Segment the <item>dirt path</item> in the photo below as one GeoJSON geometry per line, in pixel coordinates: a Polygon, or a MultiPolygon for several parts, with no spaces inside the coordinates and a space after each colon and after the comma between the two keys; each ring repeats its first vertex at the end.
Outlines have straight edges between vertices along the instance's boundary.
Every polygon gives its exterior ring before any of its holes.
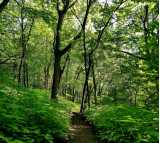
{"type": "Polygon", "coordinates": [[[71,138],[69,143],[98,143],[96,138],[92,131],[90,126],[85,122],[87,121],[85,121],[83,116],[80,115],[82,114],[77,113],[73,113],[72,116],[72,125],[70,129],[70,138],[71,138]]]}

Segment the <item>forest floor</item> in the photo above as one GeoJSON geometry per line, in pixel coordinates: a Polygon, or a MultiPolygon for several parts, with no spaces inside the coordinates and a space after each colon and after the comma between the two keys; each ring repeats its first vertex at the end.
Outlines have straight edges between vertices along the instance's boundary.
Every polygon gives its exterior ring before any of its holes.
{"type": "Polygon", "coordinates": [[[86,122],[84,118],[80,113],[74,112],[72,114],[72,125],[70,129],[70,135],[69,139],[70,137],[69,143],[98,143],[97,139],[91,128],[91,126],[86,122]]]}

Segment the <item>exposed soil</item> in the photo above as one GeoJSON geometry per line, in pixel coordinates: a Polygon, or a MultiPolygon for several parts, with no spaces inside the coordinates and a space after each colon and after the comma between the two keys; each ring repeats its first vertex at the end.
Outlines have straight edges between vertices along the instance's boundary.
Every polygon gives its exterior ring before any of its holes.
{"type": "Polygon", "coordinates": [[[74,112],[73,114],[72,112],[72,125],[70,129],[70,139],[69,143],[100,143],[97,140],[97,139],[91,128],[91,127],[86,121],[83,115],[83,114],[78,113],[74,112]]]}

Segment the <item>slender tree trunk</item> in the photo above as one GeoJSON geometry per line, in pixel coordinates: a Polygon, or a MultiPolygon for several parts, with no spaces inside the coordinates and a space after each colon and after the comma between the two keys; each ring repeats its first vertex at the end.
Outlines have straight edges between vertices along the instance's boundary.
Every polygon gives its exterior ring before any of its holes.
{"type": "Polygon", "coordinates": [[[94,67],[94,62],[92,58],[92,75],[93,79],[94,93],[94,97],[95,105],[97,105],[97,88],[95,76],[94,67]]]}
{"type": "MultiPolygon", "coordinates": [[[[85,42],[85,26],[87,25],[83,24],[82,26],[83,32],[83,43],[84,53],[85,69],[85,81],[83,89],[83,92],[81,104],[80,112],[83,112],[84,108],[84,103],[85,97],[86,91],[87,93],[86,97],[88,97],[88,105],[90,104],[89,101],[90,103],[89,99],[90,101],[89,95],[90,97],[89,92],[89,88],[85,88],[88,87],[88,80],[91,67],[91,57],[97,48],[99,47],[102,36],[112,17],[112,14],[104,25],[103,29],[102,29],[97,38],[95,48],[92,50],[87,54],[87,52],[85,42]],[[87,56],[89,56],[89,63],[86,62],[88,62],[87,60],[87,56]]],[[[118,9],[119,9],[120,6],[123,2],[122,0],[120,4],[120,5],[119,5],[115,8],[113,12],[114,12],[118,9]]],[[[89,6],[89,8],[92,2],[91,0],[88,2],[90,3],[89,6]]],[[[88,9],[88,12],[86,11],[87,14],[89,11],[88,9]]]]}
{"type": "Polygon", "coordinates": [[[82,113],[84,109],[84,100],[86,96],[86,90],[88,83],[89,71],[87,67],[87,56],[86,45],[86,41],[85,37],[86,39],[85,34],[85,27],[84,25],[83,38],[83,44],[84,54],[84,58],[85,72],[85,80],[83,88],[83,92],[81,104],[80,111],[82,113]]]}
{"type": "Polygon", "coordinates": [[[69,81],[68,80],[69,67],[70,63],[70,59],[69,57],[68,62],[65,74],[65,82],[69,81]]]}
{"type": "Polygon", "coordinates": [[[90,108],[90,92],[89,83],[87,86],[87,93],[88,101],[87,99],[88,103],[88,107],[90,108]]]}
{"type": "Polygon", "coordinates": [[[48,73],[46,65],[44,68],[44,88],[47,89],[48,87],[48,73]]]}
{"type": "Polygon", "coordinates": [[[22,56],[21,56],[19,68],[18,73],[18,83],[21,84],[26,87],[26,49],[23,39],[22,41],[22,56]]]}
{"type": "Polygon", "coordinates": [[[134,96],[135,96],[135,107],[137,104],[137,91],[134,96]]]}
{"type": "Polygon", "coordinates": [[[88,72],[87,85],[87,89],[86,87],[87,91],[88,103],[88,107],[90,107],[90,92],[89,83],[88,82],[91,69],[92,64],[91,55],[89,54],[88,68],[88,72]]]}
{"type": "Polygon", "coordinates": [[[26,47],[24,42],[22,39],[22,56],[21,56],[19,68],[18,73],[18,83],[24,85],[22,86],[26,87],[26,81],[27,79],[26,74],[27,76],[26,71],[26,65],[27,67],[26,58],[26,47]]]}
{"type": "Polygon", "coordinates": [[[44,67],[44,88],[48,89],[48,85],[50,73],[49,72],[51,63],[48,63],[48,65],[44,67]]]}
{"type": "Polygon", "coordinates": [[[101,87],[101,83],[99,83],[97,95],[98,96],[100,97],[100,102],[102,102],[102,93],[104,85],[102,86],[101,87]]]}
{"type": "Polygon", "coordinates": [[[144,34],[144,38],[145,46],[148,56],[150,52],[149,53],[148,44],[148,5],[145,5],[144,8],[144,18],[142,18],[143,26],[144,34]]]}
{"type": "Polygon", "coordinates": [[[25,37],[24,36],[24,22],[23,9],[23,5],[21,8],[21,42],[20,40],[21,44],[21,49],[22,49],[21,53],[22,51],[21,55],[20,62],[18,70],[18,83],[21,84],[22,78],[22,74],[21,74],[23,70],[21,69],[23,69],[24,57],[25,52],[24,49],[24,44],[25,46],[24,41],[25,37]]]}
{"type": "Polygon", "coordinates": [[[78,80],[79,77],[81,72],[83,72],[83,70],[81,66],[78,66],[77,70],[76,70],[74,79],[77,80],[78,80]]]}
{"type": "MultiPolygon", "coordinates": [[[[87,79],[85,79],[85,82],[83,88],[83,93],[81,103],[80,112],[81,114],[84,110],[84,102],[86,95],[85,97],[86,93],[87,81],[87,79]]],[[[86,75],[86,77],[87,77],[87,76],[86,75]]]]}
{"type": "Polygon", "coordinates": [[[23,69],[23,73],[22,78],[23,76],[22,80],[23,78],[22,82],[24,87],[26,87],[26,62],[24,57],[23,69]]]}
{"type": "Polygon", "coordinates": [[[84,110],[84,106],[85,102],[87,99],[88,97],[88,106],[90,106],[90,102],[89,87],[88,82],[91,66],[90,56],[89,54],[89,59],[87,62],[87,54],[84,54],[85,66],[85,80],[83,89],[83,93],[82,98],[80,110],[81,114],[84,110]]]}
{"type": "Polygon", "coordinates": [[[83,93],[81,103],[80,112],[82,113],[84,110],[84,105],[85,101],[88,96],[88,88],[89,90],[88,85],[89,71],[90,71],[89,68],[86,72],[84,85],[83,88],[83,93]]]}
{"type": "Polygon", "coordinates": [[[18,71],[18,82],[20,85],[21,81],[21,75],[22,63],[22,59],[21,57],[19,66],[18,71]]]}
{"type": "Polygon", "coordinates": [[[25,31],[26,25],[24,21],[25,18],[24,13],[25,0],[21,0],[21,2],[19,4],[21,11],[21,22],[20,20],[21,24],[20,22],[21,28],[21,37],[20,41],[21,47],[21,52],[20,63],[18,69],[18,83],[21,84],[26,87],[28,86],[29,79],[28,76],[28,65],[26,59],[27,61],[27,44],[29,40],[31,33],[32,28],[34,24],[34,19],[33,17],[30,25],[29,31],[26,35],[25,31]]]}
{"type": "Polygon", "coordinates": [[[17,76],[17,64],[15,60],[13,63],[13,69],[12,70],[14,74],[13,78],[14,77],[15,80],[17,78],[16,74],[17,76]]]}
{"type": "Polygon", "coordinates": [[[24,18],[24,0],[22,1],[21,14],[21,45],[22,51],[21,56],[20,63],[18,71],[18,83],[24,85],[22,86],[26,87],[26,79],[27,81],[26,74],[26,37],[24,31],[25,33],[24,18]]]}
{"type": "Polygon", "coordinates": [[[29,87],[29,77],[28,68],[28,64],[26,62],[26,86],[29,87]]]}

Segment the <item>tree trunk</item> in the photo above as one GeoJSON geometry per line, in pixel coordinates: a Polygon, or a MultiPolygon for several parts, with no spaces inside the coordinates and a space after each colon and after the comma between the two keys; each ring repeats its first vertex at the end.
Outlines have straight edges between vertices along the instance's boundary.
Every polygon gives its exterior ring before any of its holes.
{"type": "Polygon", "coordinates": [[[29,40],[31,34],[32,28],[34,24],[34,19],[33,17],[30,25],[29,31],[26,35],[25,31],[26,33],[25,29],[27,26],[24,21],[25,17],[24,13],[25,1],[26,0],[22,0],[20,5],[21,11],[21,18],[20,16],[21,20],[20,19],[21,23],[20,22],[21,29],[21,40],[20,38],[21,50],[22,51],[21,54],[20,63],[18,69],[18,83],[24,85],[22,86],[27,87],[28,85],[29,80],[28,76],[28,72],[27,57],[27,44],[29,40]]]}
{"type": "Polygon", "coordinates": [[[80,110],[81,114],[84,110],[84,104],[88,97],[88,106],[90,106],[90,97],[88,81],[91,67],[91,61],[90,56],[89,54],[89,59],[87,62],[87,54],[84,54],[85,66],[85,74],[86,72],[85,77],[85,81],[83,89],[83,93],[82,98],[80,110]]]}
{"type": "Polygon", "coordinates": [[[9,0],[3,0],[0,4],[0,13],[4,10],[5,6],[9,3],[9,0]]]}
{"type": "Polygon", "coordinates": [[[26,87],[29,87],[29,79],[28,68],[28,64],[26,62],[26,68],[25,66],[26,74],[26,87]]]}
{"type": "Polygon", "coordinates": [[[60,64],[61,60],[61,57],[57,55],[55,55],[54,70],[53,79],[51,93],[51,99],[57,99],[57,95],[59,87],[61,75],[61,68],[60,64]]]}
{"type": "Polygon", "coordinates": [[[24,85],[22,86],[26,87],[26,39],[25,41],[26,37],[25,35],[24,31],[25,33],[24,18],[24,13],[23,15],[24,9],[24,1],[22,1],[21,14],[21,39],[20,43],[21,41],[21,46],[22,50],[20,62],[18,72],[18,83],[24,85]]]}
{"type": "Polygon", "coordinates": [[[24,87],[28,87],[26,85],[26,61],[24,57],[23,69],[23,73],[22,78],[23,76],[22,80],[23,78],[22,82],[24,87]]]}
{"type": "Polygon", "coordinates": [[[20,85],[21,81],[21,75],[22,63],[22,58],[21,58],[18,70],[18,82],[20,85]]]}
{"type": "Polygon", "coordinates": [[[94,97],[95,105],[97,105],[97,95],[96,97],[97,93],[97,88],[95,76],[94,67],[94,62],[92,58],[92,73],[93,79],[94,93],[94,97]]]}
{"type": "Polygon", "coordinates": [[[87,1],[87,7],[85,15],[83,21],[82,28],[78,34],[74,37],[73,36],[73,41],[72,41],[62,50],[60,50],[61,46],[61,31],[64,20],[64,18],[67,12],[75,3],[70,4],[70,0],[66,0],[64,1],[57,1],[57,7],[58,19],[56,28],[55,37],[53,45],[55,61],[54,62],[54,70],[52,86],[51,94],[51,98],[53,99],[57,99],[57,95],[61,78],[63,72],[65,67],[65,65],[64,64],[64,68],[61,69],[61,65],[60,67],[61,61],[61,57],[64,55],[71,49],[74,42],[72,42],[78,40],[81,36],[82,31],[85,31],[85,27],[89,12],[90,6],[91,8],[92,0],[87,1]],[[63,8],[62,9],[60,3],[63,4],[63,8]]]}
{"type": "Polygon", "coordinates": [[[44,88],[47,89],[48,89],[48,85],[50,73],[49,74],[50,65],[52,64],[48,63],[48,65],[44,67],[44,88]]]}
{"type": "Polygon", "coordinates": [[[82,101],[81,102],[80,113],[82,113],[84,109],[84,102],[86,94],[86,88],[88,84],[89,71],[87,67],[87,56],[86,45],[86,41],[85,37],[86,39],[85,34],[85,28],[84,26],[83,37],[83,43],[84,55],[83,59],[84,58],[85,72],[85,80],[84,84],[83,89],[82,101]]]}
{"type": "Polygon", "coordinates": [[[86,89],[88,80],[87,79],[88,76],[86,76],[84,85],[83,89],[83,93],[81,103],[80,112],[81,114],[84,110],[84,102],[86,95],[85,97],[86,93],[86,89]]]}
{"type": "Polygon", "coordinates": [[[142,19],[143,25],[143,29],[144,31],[143,30],[144,34],[144,38],[145,46],[148,56],[150,53],[148,47],[148,5],[145,5],[144,8],[144,18],[142,19]]]}
{"type": "MultiPolygon", "coordinates": [[[[60,11],[62,10],[57,9],[58,15],[58,20],[56,30],[55,37],[53,45],[54,53],[54,71],[52,79],[52,84],[51,95],[51,99],[57,99],[57,95],[59,87],[61,75],[61,56],[60,52],[61,40],[61,34],[60,34],[63,23],[64,17],[66,12],[64,11],[60,11]]],[[[59,4],[58,2],[57,4],[59,4]]]]}
{"type": "Polygon", "coordinates": [[[135,96],[135,102],[134,103],[136,107],[137,104],[137,91],[134,96],[135,96]]]}

